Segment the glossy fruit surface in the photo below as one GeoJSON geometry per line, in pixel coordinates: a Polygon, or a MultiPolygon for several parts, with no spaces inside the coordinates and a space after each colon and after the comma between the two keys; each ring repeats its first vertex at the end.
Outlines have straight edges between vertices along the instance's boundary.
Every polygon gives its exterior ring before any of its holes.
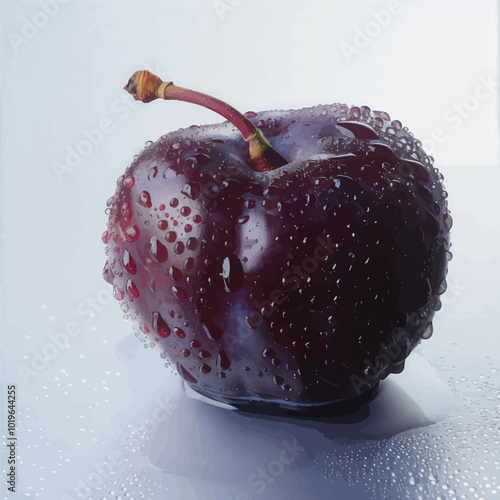
{"type": "Polygon", "coordinates": [[[445,291],[451,221],[441,177],[409,130],[383,112],[337,104],[298,110],[249,113],[245,116],[262,131],[270,143],[289,163],[270,172],[256,172],[251,166],[247,144],[231,123],[188,128],[167,134],[141,151],[118,182],[115,195],[108,201],[109,223],[103,237],[108,257],[104,273],[123,309],[190,386],[211,398],[242,405],[253,400],[299,409],[356,397],[393,372],[402,371],[406,357],[421,339],[431,336],[433,315],[440,307],[439,295],[445,291]]]}

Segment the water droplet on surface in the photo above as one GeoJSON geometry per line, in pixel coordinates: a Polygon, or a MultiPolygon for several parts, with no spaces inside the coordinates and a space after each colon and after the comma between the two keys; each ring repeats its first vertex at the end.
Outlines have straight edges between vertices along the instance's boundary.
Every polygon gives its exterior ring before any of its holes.
{"type": "Polygon", "coordinates": [[[180,328],[178,327],[174,327],[173,331],[175,336],[181,339],[182,339],[186,337],[186,333],[180,328]]]}
{"type": "Polygon", "coordinates": [[[438,290],[438,294],[444,294],[447,288],[447,282],[445,278],[441,283],[438,290]]]}
{"type": "Polygon", "coordinates": [[[422,335],[422,339],[428,339],[432,336],[433,332],[433,327],[432,323],[429,323],[422,335]]]}
{"type": "MultiPolygon", "coordinates": [[[[148,175],[148,179],[150,180],[155,179],[158,173],[158,167],[156,166],[154,166],[150,171],[148,175]]],[[[148,146],[153,143],[151,142],[153,141],[148,141],[147,143],[146,141],[146,146],[148,146]]]]}
{"type": "Polygon", "coordinates": [[[137,288],[133,282],[132,283],[131,279],[128,279],[126,283],[126,287],[125,287],[127,292],[131,297],[135,298],[139,297],[139,292],[137,288]]]}
{"type": "Polygon", "coordinates": [[[223,370],[227,370],[230,368],[231,364],[229,358],[224,350],[221,350],[217,355],[216,361],[216,365],[221,369],[223,370]]]}
{"type": "Polygon", "coordinates": [[[247,221],[248,223],[249,217],[250,219],[249,215],[245,215],[241,217],[236,221],[240,224],[245,224],[247,221]]]}
{"type": "Polygon", "coordinates": [[[128,242],[132,242],[136,241],[139,237],[140,236],[140,232],[137,226],[133,225],[134,226],[130,226],[125,230],[124,235],[128,242]]]}
{"type": "Polygon", "coordinates": [[[126,272],[132,275],[135,275],[137,271],[137,267],[135,262],[131,256],[128,250],[125,249],[122,259],[122,264],[126,272]]]}
{"type": "Polygon", "coordinates": [[[204,363],[199,368],[202,373],[207,374],[211,371],[211,369],[209,365],[204,363]]]}
{"type": "Polygon", "coordinates": [[[116,284],[113,289],[113,295],[115,299],[119,301],[123,299],[124,298],[124,294],[119,288],[116,284]]]}
{"type": "Polygon", "coordinates": [[[161,263],[166,261],[168,257],[168,252],[166,247],[160,242],[156,236],[152,236],[150,243],[150,252],[153,259],[157,262],[161,263]]]}
{"type": "Polygon", "coordinates": [[[180,210],[180,214],[183,216],[189,216],[191,212],[191,208],[186,206],[183,206],[180,210]]]}
{"type": "Polygon", "coordinates": [[[263,357],[268,358],[274,358],[276,355],[276,353],[274,349],[271,348],[267,348],[263,350],[263,357]]]}
{"type": "Polygon", "coordinates": [[[185,299],[187,296],[186,292],[181,288],[177,286],[173,285],[175,286],[172,286],[172,292],[175,298],[176,297],[178,299],[185,299]]]}
{"type": "Polygon", "coordinates": [[[122,205],[121,210],[121,212],[124,217],[130,220],[132,217],[132,210],[129,203],[127,202],[126,202],[122,205]]]}
{"type": "Polygon", "coordinates": [[[185,270],[191,270],[194,266],[194,259],[190,257],[191,258],[187,258],[184,262],[184,266],[183,264],[185,270]]]}
{"type": "Polygon", "coordinates": [[[151,208],[152,207],[151,196],[148,191],[142,191],[139,196],[139,203],[143,206],[147,208],[151,208]]]}
{"type": "Polygon", "coordinates": [[[181,281],[183,277],[182,272],[177,268],[173,266],[171,266],[169,272],[170,275],[173,280],[177,281],[181,281]]]}
{"type": "Polygon", "coordinates": [[[135,181],[136,180],[132,177],[128,177],[124,179],[124,184],[127,188],[131,188],[134,185],[135,181]]]}
{"type": "Polygon", "coordinates": [[[282,385],[284,383],[284,379],[281,377],[276,375],[276,376],[273,377],[273,380],[276,385],[282,385]]]}
{"type": "Polygon", "coordinates": [[[195,339],[190,342],[190,347],[193,348],[197,348],[201,347],[201,343],[200,341],[195,339]]]}
{"type": "Polygon", "coordinates": [[[201,190],[200,186],[196,183],[187,183],[181,191],[181,193],[185,195],[187,197],[193,200],[196,200],[199,196],[201,192],[201,190]]]}
{"type": "Polygon", "coordinates": [[[159,222],[158,220],[158,228],[161,230],[166,230],[168,226],[168,221],[164,220],[160,220],[159,222]]]}
{"type": "Polygon", "coordinates": [[[166,233],[165,238],[169,243],[172,243],[176,241],[177,235],[174,231],[170,231],[166,233]]]}
{"type": "Polygon", "coordinates": [[[446,229],[449,230],[452,228],[453,222],[451,215],[449,213],[445,213],[443,216],[443,219],[446,229]]]}
{"type": "Polygon", "coordinates": [[[248,327],[252,329],[256,329],[258,328],[258,324],[256,320],[252,317],[248,315],[245,318],[245,322],[248,327]]]}
{"type": "Polygon", "coordinates": [[[176,198],[173,198],[170,202],[170,206],[174,208],[178,206],[179,202],[180,201],[176,198]]]}
{"type": "Polygon", "coordinates": [[[196,250],[197,246],[197,239],[193,237],[192,237],[190,238],[189,238],[186,245],[188,249],[192,251],[196,250]]]}
{"type": "Polygon", "coordinates": [[[397,130],[401,130],[402,128],[402,123],[398,120],[393,120],[391,123],[393,127],[397,129],[397,130]]]}
{"type": "Polygon", "coordinates": [[[202,359],[207,359],[212,357],[212,355],[209,351],[205,350],[201,350],[200,352],[199,350],[199,357],[204,358],[202,359]]]}
{"type": "Polygon", "coordinates": [[[244,273],[242,264],[240,260],[234,255],[225,258],[222,265],[222,275],[225,289],[227,293],[234,292],[240,290],[243,285],[244,281],[244,273]]]}
{"type": "Polygon", "coordinates": [[[183,349],[181,352],[181,353],[185,358],[189,357],[189,356],[191,353],[192,352],[188,349],[183,349]]]}
{"type": "Polygon", "coordinates": [[[163,318],[159,312],[152,312],[152,323],[153,329],[160,337],[165,338],[169,336],[171,332],[170,328],[163,318]]]}
{"type": "Polygon", "coordinates": [[[174,248],[174,252],[179,255],[183,253],[185,248],[184,243],[180,241],[178,242],[177,242],[174,248]]]}

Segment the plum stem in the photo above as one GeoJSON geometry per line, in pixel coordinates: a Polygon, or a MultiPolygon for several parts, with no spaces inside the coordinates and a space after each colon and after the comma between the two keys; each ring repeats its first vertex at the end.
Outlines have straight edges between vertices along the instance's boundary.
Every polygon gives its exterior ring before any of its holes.
{"type": "Polygon", "coordinates": [[[157,76],[146,70],[135,72],[124,88],[129,93],[137,100],[147,103],[159,98],[166,100],[175,100],[188,102],[205,107],[221,115],[232,123],[241,133],[244,139],[249,145],[250,156],[254,162],[255,170],[262,172],[276,169],[289,163],[280,154],[275,151],[260,130],[254,125],[240,112],[228,104],[214,97],[202,93],[176,86],[173,82],[164,82],[157,76]]]}

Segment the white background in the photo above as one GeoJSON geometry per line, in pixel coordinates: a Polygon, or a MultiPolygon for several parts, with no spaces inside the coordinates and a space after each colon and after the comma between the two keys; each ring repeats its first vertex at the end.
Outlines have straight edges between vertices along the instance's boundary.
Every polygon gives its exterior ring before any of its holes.
{"type": "MultiPolygon", "coordinates": [[[[498,201],[499,172],[498,89],[498,1],[277,1],[223,0],[196,2],[80,2],[1,2],[2,155],[0,241],[1,279],[2,405],[8,384],[18,384],[18,494],[5,493],[5,475],[1,475],[4,498],[158,498],[181,499],[270,498],[498,498],[499,356],[498,322],[499,234],[498,201]],[[356,423],[307,421],[250,417],[187,399],[174,376],[156,355],[135,339],[100,274],[106,257],[100,237],[106,226],[105,205],[118,177],[145,142],[182,127],[220,121],[218,116],[204,109],[178,102],[137,105],[121,89],[133,72],[146,67],[168,80],[220,97],[242,111],[297,108],[323,103],[342,102],[382,109],[409,127],[426,145],[444,175],[454,222],[448,292],[436,317],[433,337],[412,353],[405,372],[385,382],[366,419],[356,423]],[[74,149],[107,118],[108,132],[67,170],[68,148],[74,149]],[[55,340],[51,337],[75,324],[79,332],[44,365],[37,355],[55,340]],[[282,456],[286,442],[296,453],[282,456]],[[272,475],[258,482],[259,469],[272,475]]],[[[2,443],[2,466],[4,470],[6,446],[2,443]]],[[[2,436],[6,411],[2,406],[2,436]]]]}

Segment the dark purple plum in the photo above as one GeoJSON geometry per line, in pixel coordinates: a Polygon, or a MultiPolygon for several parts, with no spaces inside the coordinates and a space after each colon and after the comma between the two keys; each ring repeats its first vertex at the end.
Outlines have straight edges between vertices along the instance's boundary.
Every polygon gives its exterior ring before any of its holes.
{"type": "Polygon", "coordinates": [[[384,113],[361,107],[332,104],[298,110],[246,113],[246,120],[261,131],[271,146],[259,163],[237,127],[228,121],[218,125],[194,126],[165,135],[141,151],[119,179],[115,195],[108,201],[109,221],[104,237],[108,259],[103,273],[123,307],[192,388],[211,398],[243,407],[253,403],[302,410],[354,398],[376,386],[387,374],[400,372],[408,355],[422,339],[431,336],[433,315],[440,307],[439,295],[445,291],[451,221],[441,175],[408,129],[384,113]]]}

